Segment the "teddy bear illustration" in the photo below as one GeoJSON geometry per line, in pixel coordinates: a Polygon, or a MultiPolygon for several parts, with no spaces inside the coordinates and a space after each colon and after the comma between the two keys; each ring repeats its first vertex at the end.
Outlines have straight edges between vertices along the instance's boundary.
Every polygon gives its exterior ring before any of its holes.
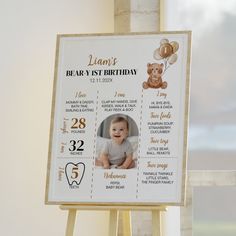
{"type": "Polygon", "coordinates": [[[160,88],[165,89],[167,86],[167,82],[162,80],[162,77],[164,69],[164,65],[162,62],[161,64],[157,63],[148,63],[147,66],[147,72],[149,76],[147,81],[143,82],[143,88],[145,89],[152,88],[156,88],[154,89],[160,88]]]}

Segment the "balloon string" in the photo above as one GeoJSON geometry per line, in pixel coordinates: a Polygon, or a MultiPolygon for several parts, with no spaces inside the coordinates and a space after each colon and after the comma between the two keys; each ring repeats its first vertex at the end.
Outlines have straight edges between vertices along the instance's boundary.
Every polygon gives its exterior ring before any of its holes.
{"type": "Polygon", "coordinates": [[[164,62],[164,72],[161,74],[164,75],[166,71],[169,67],[171,65],[167,64],[167,59],[165,59],[164,62]]]}

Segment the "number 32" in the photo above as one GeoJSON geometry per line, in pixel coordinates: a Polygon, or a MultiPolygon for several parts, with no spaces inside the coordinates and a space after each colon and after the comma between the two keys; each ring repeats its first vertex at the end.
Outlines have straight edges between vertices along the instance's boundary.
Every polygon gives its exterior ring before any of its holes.
{"type": "Polygon", "coordinates": [[[79,140],[75,141],[76,140],[72,140],[70,141],[71,147],[70,146],[69,151],[82,151],[85,149],[81,147],[84,145],[84,141],[83,140],[79,140]]]}

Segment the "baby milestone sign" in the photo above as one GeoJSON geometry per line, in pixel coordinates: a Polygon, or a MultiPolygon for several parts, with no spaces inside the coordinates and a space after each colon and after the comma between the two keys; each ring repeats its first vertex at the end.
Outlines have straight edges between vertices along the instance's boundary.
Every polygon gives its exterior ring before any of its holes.
{"type": "Polygon", "coordinates": [[[46,194],[46,203],[51,204],[71,203],[76,204],[96,204],[175,205],[182,205],[184,200],[187,143],[189,88],[190,52],[191,32],[163,32],[163,33],[116,35],[109,34],[103,35],[58,35],[55,71],[51,125],[46,194]]]}

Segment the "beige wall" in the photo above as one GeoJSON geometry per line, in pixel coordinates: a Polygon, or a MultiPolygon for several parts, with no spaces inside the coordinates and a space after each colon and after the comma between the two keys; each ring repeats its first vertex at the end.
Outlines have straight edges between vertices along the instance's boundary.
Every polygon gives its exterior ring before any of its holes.
{"type": "MultiPolygon", "coordinates": [[[[1,162],[0,167],[0,200],[1,204],[0,217],[0,235],[11,236],[42,236],[53,235],[60,236],[64,235],[67,213],[59,210],[58,206],[44,206],[44,199],[50,117],[56,35],[60,33],[82,33],[113,32],[113,0],[42,0],[38,1],[22,0],[7,1],[3,0],[0,5],[0,27],[1,31],[0,44],[0,96],[1,109],[0,122],[1,126],[0,151],[1,162]]],[[[106,235],[108,217],[107,213],[98,213],[86,212],[79,214],[79,222],[80,235],[106,235]]]]}

